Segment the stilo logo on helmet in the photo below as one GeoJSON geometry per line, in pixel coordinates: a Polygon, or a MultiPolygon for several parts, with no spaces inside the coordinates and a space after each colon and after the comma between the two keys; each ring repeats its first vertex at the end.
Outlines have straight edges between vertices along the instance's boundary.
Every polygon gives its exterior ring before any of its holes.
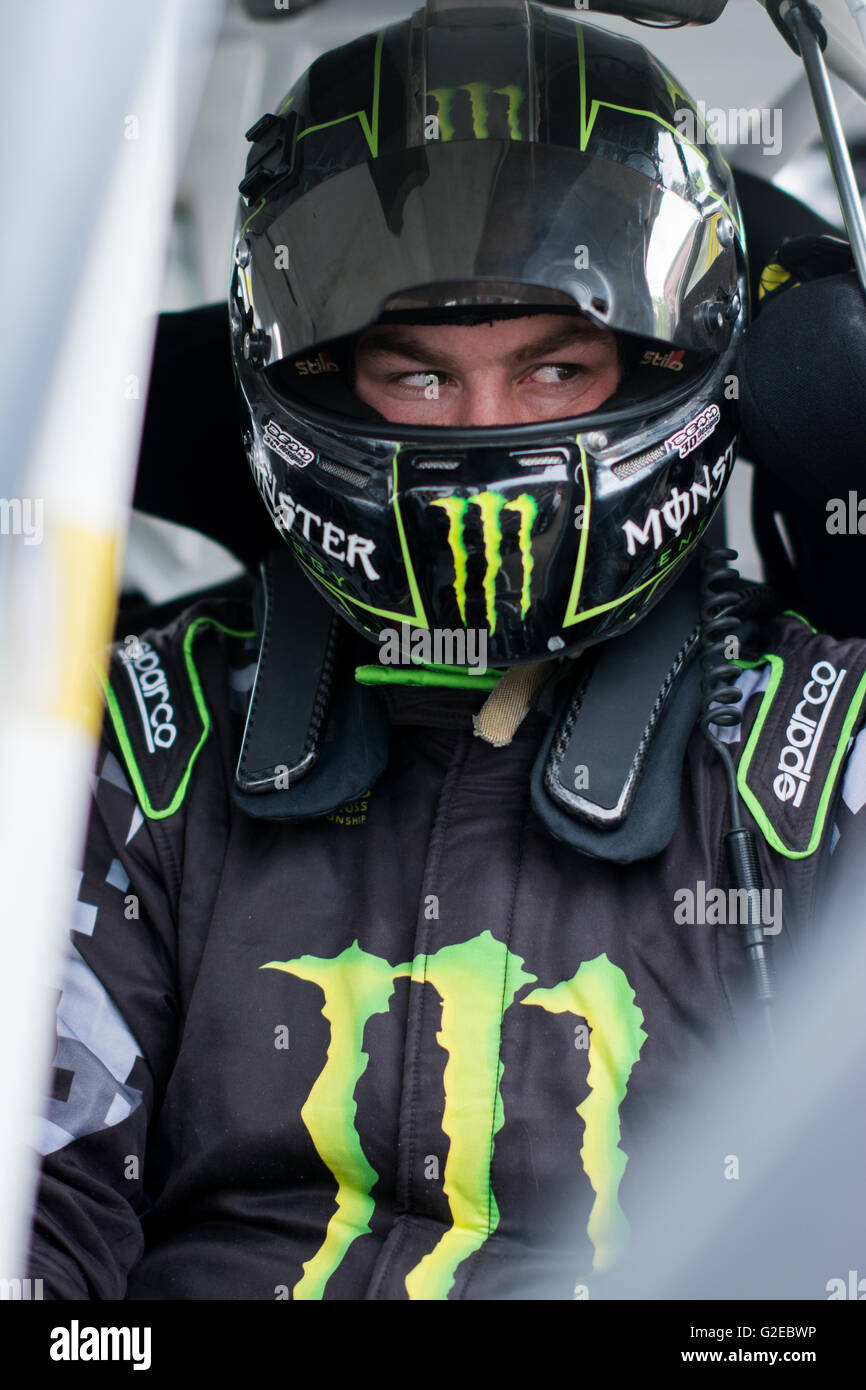
{"type": "Polygon", "coordinates": [[[315,585],[355,627],[374,638],[385,625],[487,627],[491,663],[507,664],[574,650],[628,630],[673,584],[722,495],[736,452],[737,423],[723,389],[747,316],[746,261],[732,175],[714,146],[689,143],[674,117],[691,103],[679,84],[641,45],[530,2],[497,8],[428,9],[316,59],[277,111],[255,125],[239,215],[231,299],[233,352],[244,420],[274,476],[271,483],[247,449],[271,513],[315,585]],[[339,363],[327,345],[347,342],[386,313],[485,304],[574,309],[641,346],[621,390],[591,416],[462,432],[391,424],[362,410],[342,369],[279,377],[281,362],[339,363]]]}

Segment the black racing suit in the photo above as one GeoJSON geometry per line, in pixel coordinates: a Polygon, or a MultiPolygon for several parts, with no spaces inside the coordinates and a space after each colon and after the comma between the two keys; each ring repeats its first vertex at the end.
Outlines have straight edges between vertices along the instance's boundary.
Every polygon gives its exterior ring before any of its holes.
{"type": "MultiPolygon", "coordinates": [[[[325,816],[299,823],[250,818],[233,802],[232,784],[259,647],[248,603],[206,599],[165,630],[144,632],[136,715],[127,673],[116,655],[58,1016],[54,1087],[40,1126],[44,1161],[29,1273],[59,1299],[564,1298],[627,1255],[631,1183],[645,1137],[698,1085],[709,1058],[751,1008],[748,969],[735,927],[713,919],[706,894],[729,884],[722,846],[730,812],[720,761],[696,728],[687,747],[674,838],[656,858],[623,865],[589,857],[553,837],[531,808],[528,777],[549,718],[534,709],[505,748],[475,738],[470,717],[484,699],[476,691],[383,687],[391,741],[386,769],[369,793],[325,816]],[[139,716],[154,747],[144,770],[125,732],[139,716]]],[[[742,667],[744,726],[725,735],[747,771],[764,880],[784,905],[771,942],[780,969],[812,920],[823,873],[861,850],[866,754],[861,728],[866,648],[813,634],[800,618],[784,615],[753,638],[742,667]],[[800,775],[785,773],[804,743],[811,754],[800,775]]]]}

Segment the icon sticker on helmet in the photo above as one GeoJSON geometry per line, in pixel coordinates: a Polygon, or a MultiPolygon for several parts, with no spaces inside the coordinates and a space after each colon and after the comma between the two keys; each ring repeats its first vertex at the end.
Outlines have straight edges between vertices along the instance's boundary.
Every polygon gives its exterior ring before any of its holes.
{"type": "Polygon", "coordinates": [[[298,467],[305,467],[316,460],[316,454],[300,441],[283,429],[273,420],[269,420],[263,431],[263,438],[266,445],[274,450],[289,463],[298,467]]]}
{"type": "Polygon", "coordinates": [[[664,448],[666,452],[678,451],[680,457],[684,458],[714,432],[721,418],[720,408],[713,403],[685,426],[664,442],[664,448]]]}

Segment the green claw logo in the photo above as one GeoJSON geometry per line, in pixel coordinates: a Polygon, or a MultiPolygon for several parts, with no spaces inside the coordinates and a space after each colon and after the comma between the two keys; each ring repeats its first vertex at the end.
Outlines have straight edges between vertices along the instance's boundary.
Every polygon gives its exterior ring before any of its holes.
{"type": "Polygon", "coordinates": [[[586,1093],[575,1108],[584,1125],[579,1160],[595,1194],[586,1229],[594,1249],[592,1270],[604,1272],[620,1262],[629,1241],[629,1225],[618,1196],[628,1157],[621,1147],[621,1108],[646,1038],[643,1012],[625,972],[603,953],[580,964],[573,977],[544,988],[518,955],[487,931],[394,966],[361,948],[357,939],[334,958],[303,957],[266,963],[260,968],[284,972],[322,991],[321,1013],[331,1027],[325,1059],[299,1114],[317,1152],[337,1182],[334,1210],[318,1249],[303,1263],[303,1275],[291,1291],[294,1300],[320,1299],[355,1240],[370,1233],[377,1200],[373,1193],[381,1177],[368,1157],[356,1090],[371,1060],[369,1020],[389,1012],[397,980],[408,979],[415,988],[433,989],[441,1002],[441,1023],[434,1037],[446,1056],[440,1129],[449,1141],[442,1183],[452,1219],[435,1246],[404,1277],[409,1300],[447,1300],[459,1267],[499,1229],[500,1213],[493,1187],[494,1143],[506,1121],[502,1043],[505,1012],[525,1005],[584,1020],[588,1036],[586,1093]],[[525,984],[537,986],[515,1003],[517,994],[525,984]]]}
{"type": "Polygon", "coordinates": [[[514,85],[509,85],[496,89],[489,84],[480,81],[464,83],[459,86],[431,89],[428,95],[436,101],[437,137],[445,143],[455,138],[470,138],[463,109],[455,108],[455,101],[459,92],[468,94],[471,117],[471,138],[479,139],[498,138],[490,136],[489,125],[492,115],[489,99],[492,95],[506,98],[505,115],[509,139],[518,141],[525,138],[521,128],[520,119],[521,107],[525,104],[526,96],[522,89],[514,85]]]}
{"type": "Polygon", "coordinates": [[[448,517],[448,541],[453,558],[455,574],[454,583],[455,595],[462,622],[466,626],[467,579],[468,559],[465,541],[465,525],[469,508],[474,507],[480,513],[486,566],[483,584],[488,629],[492,635],[496,629],[496,580],[500,570],[502,538],[501,515],[503,511],[515,512],[519,519],[517,538],[522,566],[522,578],[520,608],[521,617],[525,617],[530,605],[530,592],[533,563],[531,551],[531,532],[538,508],[535,498],[524,493],[507,502],[499,493],[482,492],[470,498],[452,496],[435,500],[431,505],[442,509],[448,517]]]}

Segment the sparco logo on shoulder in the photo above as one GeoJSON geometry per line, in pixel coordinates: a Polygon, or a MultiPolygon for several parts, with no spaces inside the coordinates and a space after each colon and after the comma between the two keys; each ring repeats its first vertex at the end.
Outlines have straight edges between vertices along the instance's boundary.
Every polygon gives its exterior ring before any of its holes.
{"type": "Polygon", "coordinates": [[[838,670],[828,661],[820,660],[812,667],[809,680],[803,689],[802,698],[794,710],[786,730],[787,742],[781,752],[778,764],[778,774],[773,783],[773,790],[777,799],[783,802],[792,800],[794,805],[799,807],[811,778],[811,769],[823,736],[828,716],[846,674],[846,669],[838,670]]]}
{"type": "Polygon", "coordinates": [[[159,663],[159,658],[149,642],[135,638],[128,638],[118,653],[129,676],[141,716],[143,733],[149,753],[154,753],[158,747],[164,749],[171,748],[177,736],[167,679],[159,663]],[[156,704],[148,705],[148,701],[155,700],[156,704]]]}

